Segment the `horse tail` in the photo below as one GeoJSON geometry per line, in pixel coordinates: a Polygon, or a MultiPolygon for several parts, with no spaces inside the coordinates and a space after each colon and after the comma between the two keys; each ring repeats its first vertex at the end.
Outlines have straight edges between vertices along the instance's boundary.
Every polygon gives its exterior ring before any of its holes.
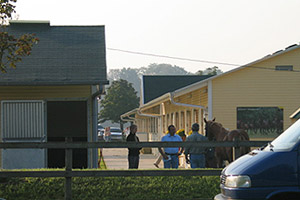
{"type": "Polygon", "coordinates": [[[248,133],[244,130],[241,131],[242,136],[243,134],[244,140],[249,141],[250,139],[248,133]]]}

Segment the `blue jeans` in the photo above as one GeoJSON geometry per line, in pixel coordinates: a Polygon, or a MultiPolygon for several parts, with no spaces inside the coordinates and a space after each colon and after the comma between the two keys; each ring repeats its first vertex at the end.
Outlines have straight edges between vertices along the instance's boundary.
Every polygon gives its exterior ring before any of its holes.
{"type": "Polygon", "coordinates": [[[171,158],[172,159],[168,160],[163,159],[164,163],[164,168],[178,168],[179,164],[179,162],[178,155],[167,155],[171,157],[171,158]]]}
{"type": "Polygon", "coordinates": [[[192,168],[205,168],[205,155],[203,154],[190,154],[191,169],[192,168]]]}
{"type": "Polygon", "coordinates": [[[110,142],[111,140],[111,136],[104,136],[104,140],[107,142],[110,142]]]}
{"type": "Polygon", "coordinates": [[[139,163],[139,156],[128,156],[129,169],[138,169],[139,163]]]}

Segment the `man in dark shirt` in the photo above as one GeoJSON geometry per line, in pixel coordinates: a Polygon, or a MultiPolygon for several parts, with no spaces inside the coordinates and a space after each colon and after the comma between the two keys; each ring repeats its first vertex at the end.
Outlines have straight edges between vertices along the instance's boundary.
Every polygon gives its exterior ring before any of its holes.
{"type": "MultiPolygon", "coordinates": [[[[191,163],[191,168],[204,168],[205,166],[205,152],[206,148],[202,147],[186,147],[184,152],[186,159],[187,164],[191,163]],[[189,158],[188,156],[189,154],[189,158]]],[[[192,141],[196,142],[201,141],[207,141],[208,139],[204,136],[200,134],[199,133],[199,124],[195,123],[192,125],[192,129],[193,133],[189,136],[187,137],[186,141],[192,141]]]]}
{"type": "MultiPolygon", "coordinates": [[[[128,157],[129,169],[137,169],[139,164],[139,159],[140,149],[142,148],[128,148],[128,157]]],[[[137,126],[135,125],[131,125],[130,128],[130,134],[127,136],[126,141],[129,142],[139,142],[139,138],[136,135],[137,130],[137,126]]]]}

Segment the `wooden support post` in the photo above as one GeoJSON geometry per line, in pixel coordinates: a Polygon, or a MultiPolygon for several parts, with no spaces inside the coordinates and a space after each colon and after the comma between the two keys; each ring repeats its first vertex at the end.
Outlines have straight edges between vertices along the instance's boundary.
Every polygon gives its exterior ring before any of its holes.
{"type": "MultiPolygon", "coordinates": [[[[66,150],[65,148],[65,160],[66,174],[67,174],[65,178],[65,200],[72,200],[72,175],[71,177],[72,169],[72,149],[67,148],[66,150]]],[[[66,137],[65,139],[66,143],[71,143],[72,141],[72,137],[66,137]]]]}

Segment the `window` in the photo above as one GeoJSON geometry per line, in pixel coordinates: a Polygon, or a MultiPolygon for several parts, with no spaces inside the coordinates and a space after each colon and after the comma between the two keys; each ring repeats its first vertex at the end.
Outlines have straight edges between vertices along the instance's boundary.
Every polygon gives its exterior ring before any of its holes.
{"type": "Polygon", "coordinates": [[[277,66],[276,65],[275,70],[282,71],[293,71],[293,66],[291,65],[280,65],[282,66],[277,66]]]}

